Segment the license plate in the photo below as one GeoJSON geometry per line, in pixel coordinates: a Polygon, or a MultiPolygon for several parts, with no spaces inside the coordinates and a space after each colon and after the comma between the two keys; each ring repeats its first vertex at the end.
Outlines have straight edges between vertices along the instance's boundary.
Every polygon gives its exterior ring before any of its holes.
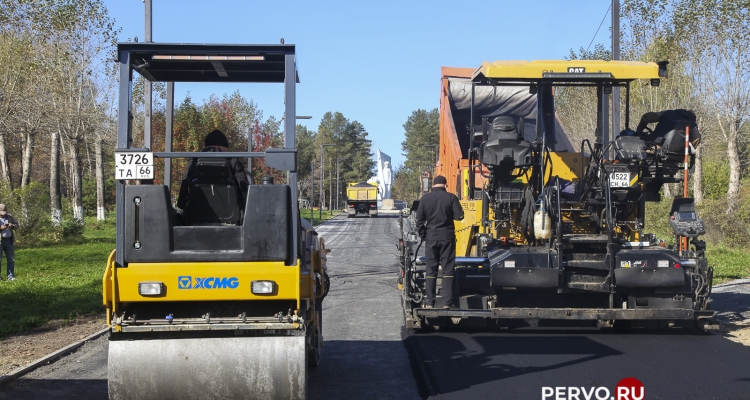
{"type": "Polygon", "coordinates": [[[610,173],[610,187],[619,188],[625,188],[630,187],[630,173],[623,173],[618,172],[614,173],[610,173]]]}
{"type": "Polygon", "coordinates": [[[128,152],[126,153],[115,153],[115,171],[117,180],[129,180],[154,179],[153,153],[149,152],[128,152]]]}

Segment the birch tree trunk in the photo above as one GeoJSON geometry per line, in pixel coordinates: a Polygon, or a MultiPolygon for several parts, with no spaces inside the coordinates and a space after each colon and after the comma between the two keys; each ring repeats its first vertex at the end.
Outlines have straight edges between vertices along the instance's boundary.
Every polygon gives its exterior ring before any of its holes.
{"type": "Polygon", "coordinates": [[[96,185],[97,207],[97,221],[104,221],[106,212],[104,201],[104,181],[103,170],[102,147],[102,138],[97,136],[95,143],[95,165],[96,185]]]}
{"type": "Polygon", "coordinates": [[[6,182],[12,188],[11,180],[10,171],[7,152],[6,145],[6,138],[4,133],[0,133],[0,179],[6,182]]]}
{"type": "Polygon", "coordinates": [[[79,147],[81,139],[72,139],[69,148],[69,166],[70,184],[69,193],[73,209],[73,215],[75,220],[83,226],[84,220],[84,211],[82,201],[82,176],[79,147]]]}
{"type": "Polygon", "coordinates": [[[727,143],[727,154],[729,161],[730,172],[727,194],[727,204],[728,202],[726,213],[728,214],[736,211],[739,205],[740,189],[740,183],[741,163],[738,142],[738,133],[734,127],[729,127],[730,132],[729,139],[727,143]]]}
{"type": "Polygon", "coordinates": [[[702,181],[702,153],[701,146],[697,146],[695,153],[695,160],[693,176],[693,197],[696,204],[700,204],[703,200],[702,181]]]}
{"type": "Polygon", "coordinates": [[[60,226],[62,219],[62,207],[60,195],[60,178],[59,173],[60,163],[60,133],[54,130],[51,134],[50,169],[50,200],[51,220],[54,226],[60,226]]]}
{"type": "Polygon", "coordinates": [[[27,186],[30,182],[31,176],[32,156],[32,152],[34,140],[34,132],[26,132],[24,140],[24,146],[22,154],[22,168],[21,187],[27,186]]]}
{"type": "Polygon", "coordinates": [[[672,191],[671,184],[668,183],[663,185],[663,197],[669,199],[671,199],[673,196],[672,191]]]}

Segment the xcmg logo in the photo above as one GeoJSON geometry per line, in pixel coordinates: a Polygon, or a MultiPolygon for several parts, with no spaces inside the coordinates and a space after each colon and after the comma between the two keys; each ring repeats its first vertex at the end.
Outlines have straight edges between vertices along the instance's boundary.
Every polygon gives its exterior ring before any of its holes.
{"type": "Polygon", "coordinates": [[[236,289],[239,285],[239,280],[235,277],[204,277],[178,276],[178,289],[236,289]]]}

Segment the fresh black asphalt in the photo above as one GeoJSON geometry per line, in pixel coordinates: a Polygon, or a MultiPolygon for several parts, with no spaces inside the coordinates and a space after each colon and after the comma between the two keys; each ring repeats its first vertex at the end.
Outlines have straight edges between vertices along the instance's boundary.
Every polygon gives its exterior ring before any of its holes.
{"type": "Polygon", "coordinates": [[[551,329],[535,328],[501,333],[495,332],[436,332],[409,338],[417,348],[424,364],[432,398],[446,399],[542,399],[542,387],[582,387],[588,391],[593,387],[606,387],[614,397],[616,384],[623,378],[634,377],[642,382],[646,390],[646,399],[750,399],[750,348],[743,346],[711,333],[643,332],[614,333],[582,329],[551,329]]]}

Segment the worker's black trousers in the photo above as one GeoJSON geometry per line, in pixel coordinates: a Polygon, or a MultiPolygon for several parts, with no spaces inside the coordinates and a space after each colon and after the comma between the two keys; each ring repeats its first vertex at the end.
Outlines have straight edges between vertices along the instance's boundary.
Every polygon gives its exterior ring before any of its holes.
{"type": "Polygon", "coordinates": [[[442,294],[445,306],[453,305],[453,281],[455,265],[455,256],[456,246],[455,239],[450,240],[430,241],[425,241],[426,277],[425,287],[427,298],[426,304],[434,306],[435,300],[436,284],[438,273],[438,265],[442,265],[442,294]]]}

